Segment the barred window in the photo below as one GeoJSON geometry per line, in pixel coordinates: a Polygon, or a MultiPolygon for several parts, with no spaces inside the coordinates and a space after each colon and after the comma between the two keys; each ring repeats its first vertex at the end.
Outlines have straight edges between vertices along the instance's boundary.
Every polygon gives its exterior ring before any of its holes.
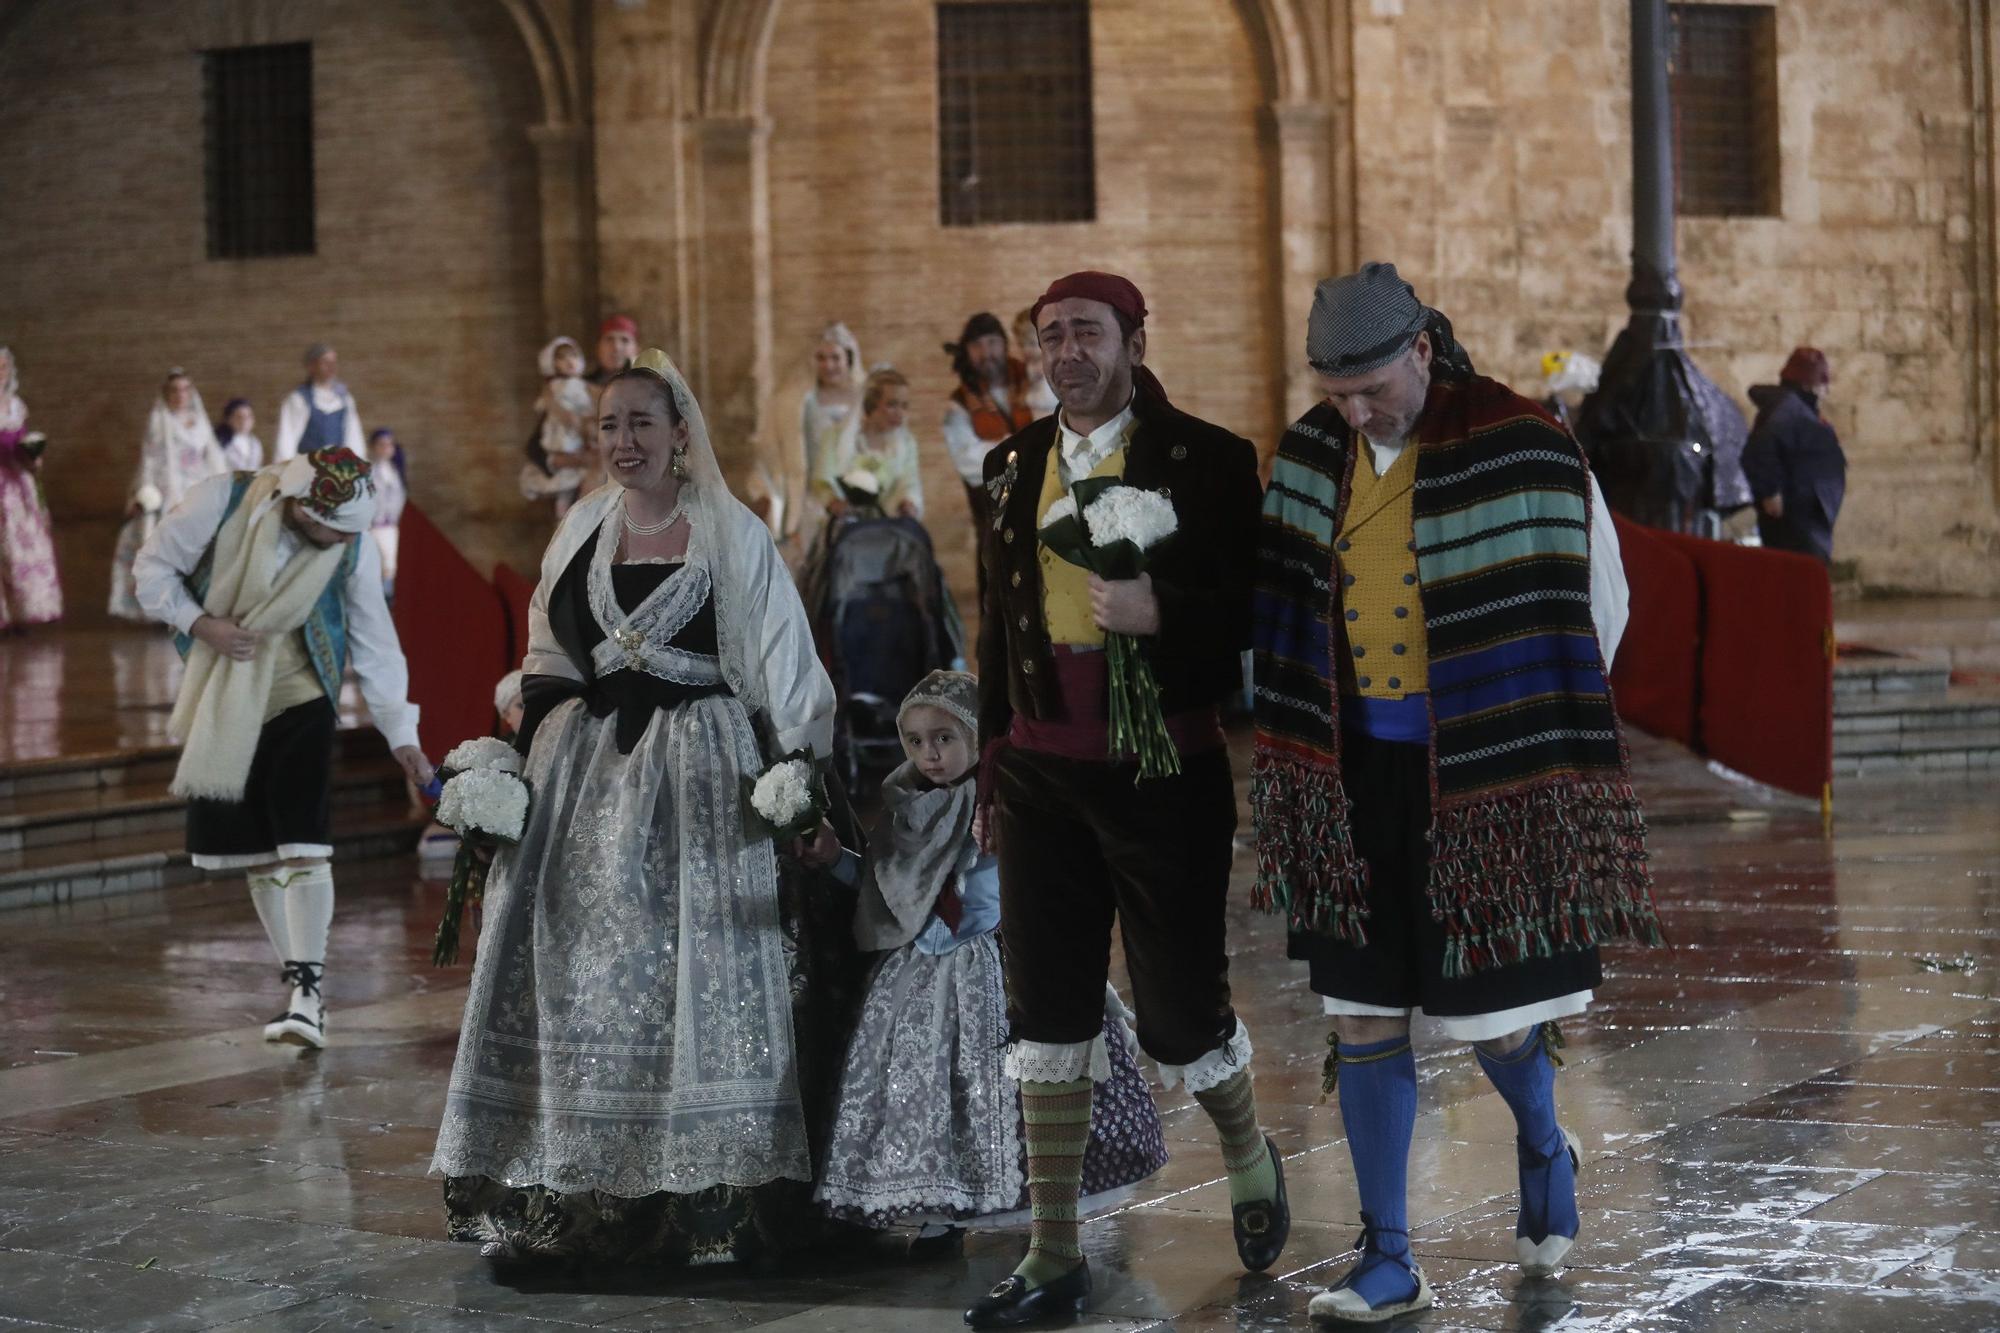
{"type": "Polygon", "coordinates": [[[1780,211],[1780,186],[1775,11],[1771,5],[1681,3],[1670,5],[1672,23],[1670,69],[1677,212],[1683,215],[1724,216],[1777,216],[1780,211]]]}
{"type": "Polygon", "coordinates": [[[315,252],[315,203],[313,149],[311,44],[292,42],[203,52],[207,251],[211,260],[309,254],[315,252]]]}
{"type": "Polygon", "coordinates": [[[942,226],[967,226],[1007,222],[1051,223],[1094,220],[1096,214],[1088,0],[944,0],[938,6],[939,215],[942,226]]]}

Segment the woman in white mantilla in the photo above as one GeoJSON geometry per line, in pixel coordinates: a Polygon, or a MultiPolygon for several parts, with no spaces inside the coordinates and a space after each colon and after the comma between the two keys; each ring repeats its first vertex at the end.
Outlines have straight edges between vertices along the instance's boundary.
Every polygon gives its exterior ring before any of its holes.
{"type": "Polygon", "coordinates": [[[521,738],[533,800],[523,839],[495,859],[484,898],[484,921],[433,1169],[444,1173],[448,1230],[502,1264],[549,1258],[659,1264],[719,1262],[783,1249],[808,1237],[815,1150],[821,1144],[858,964],[844,930],[853,900],[765,836],[746,835],[744,783],[792,751],[829,754],[835,701],[794,588],[763,523],[725,488],[694,396],[664,354],[650,349],[606,385],[597,428],[614,482],[575,504],[547,551],[531,608],[521,738]]]}
{"type": "Polygon", "coordinates": [[[163,514],[172,510],[193,486],[230,469],[197,390],[186,373],[176,366],[169,371],[150,412],[128,501],[126,522],[120,529],[114,553],[108,609],[112,616],[143,622],[151,619],[136,599],[133,560],[163,514]]]}

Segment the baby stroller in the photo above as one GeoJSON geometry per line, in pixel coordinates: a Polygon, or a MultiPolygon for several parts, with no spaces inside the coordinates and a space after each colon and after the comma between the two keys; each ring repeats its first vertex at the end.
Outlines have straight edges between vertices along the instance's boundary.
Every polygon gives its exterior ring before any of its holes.
{"type": "Polygon", "coordinates": [[[951,666],[962,654],[952,612],[927,532],[917,520],[871,515],[834,520],[829,526],[813,624],[820,652],[834,683],[838,700],[835,733],[835,755],[855,799],[863,799],[904,756],[895,718],[902,699],[929,670],[951,666]]]}

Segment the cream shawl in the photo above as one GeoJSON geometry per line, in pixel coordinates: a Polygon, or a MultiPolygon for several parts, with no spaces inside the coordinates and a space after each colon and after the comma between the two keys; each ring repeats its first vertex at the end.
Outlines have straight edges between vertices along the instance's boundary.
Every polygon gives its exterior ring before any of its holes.
{"type": "MultiPolygon", "coordinates": [[[[344,545],[322,548],[306,543],[280,566],[277,547],[285,524],[277,471],[259,473],[216,536],[212,579],[202,605],[208,614],[229,619],[267,639],[299,630],[336,573],[345,553],[344,545]]],[[[273,684],[274,654],[264,644],[247,663],[227,658],[197,638],[189,652],[177,701],[169,722],[169,733],[184,743],[171,792],[179,797],[241,801],[273,684]]]]}

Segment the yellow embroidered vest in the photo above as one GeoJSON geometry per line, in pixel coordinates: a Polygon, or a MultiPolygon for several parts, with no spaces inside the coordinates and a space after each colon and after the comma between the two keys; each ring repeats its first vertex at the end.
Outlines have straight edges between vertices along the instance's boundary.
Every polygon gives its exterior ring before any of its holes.
{"type": "MultiPolygon", "coordinates": [[[[1052,643],[1102,647],[1105,635],[1094,621],[1089,598],[1088,572],[1054,555],[1047,547],[1037,543],[1042,583],[1042,606],[1045,625],[1052,643]]],[[[1051,450],[1037,507],[1037,529],[1049,508],[1066,494],[1061,476],[1059,446],[1051,450]]],[[[1092,472],[1091,477],[1122,477],[1131,430],[1118,445],[1092,472]]]]}
{"type": "Polygon", "coordinates": [[[1335,547],[1342,592],[1344,627],[1352,661],[1342,667],[1341,693],[1394,700],[1427,690],[1427,645],[1413,544],[1413,493],[1418,447],[1413,443],[1405,447],[1390,468],[1378,478],[1366,453],[1355,461],[1350,500],[1335,547]]]}

